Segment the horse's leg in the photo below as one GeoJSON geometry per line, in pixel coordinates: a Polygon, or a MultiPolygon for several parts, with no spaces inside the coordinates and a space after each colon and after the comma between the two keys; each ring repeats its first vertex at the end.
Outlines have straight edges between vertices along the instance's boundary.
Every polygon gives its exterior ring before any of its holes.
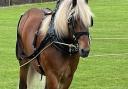
{"type": "Polygon", "coordinates": [[[56,76],[54,76],[56,75],[51,72],[49,72],[46,76],[46,85],[45,89],[58,89],[58,81],[56,76]]]}
{"type": "Polygon", "coordinates": [[[20,78],[19,85],[19,89],[27,89],[27,77],[28,69],[28,65],[26,66],[24,66],[20,68],[20,78]]]}
{"type": "Polygon", "coordinates": [[[64,71],[66,72],[58,75],[53,74],[55,73],[49,72],[46,76],[46,84],[45,89],[68,89],[70,85],[73,78],[73,74],[68,72],[70,70],[66,71],[64,71]],[[68,73],[69,74],[66,73],[67,71],[68,73]]]}
{"type": "Polygon", "coordinates": [[[69,75],[62,84],[61,84],[59,89],[69,89],[69,87],[72,81],[73,77],[73,75],[69,75]]]}
{"type": "Polygon", "coordinates": [[[60,79],[58,85],[58,89],[68,89],[71,83],[73,78],[73,74],[68,72],[69,71],[65,71],[61,77],[60,75],[60,79]]]}
{"type": "Polygon", "coordinates": [[[65,65],[65,70],[62,76],[60,82],[59,80],[60,84],[59,82],[60,86],[59,84],[59,89],[69,89],[71,83],[75,72],[76,71],[79,60],[79,58],[73,58],[73,59],[68,61],[66,67],[65,65]]]}

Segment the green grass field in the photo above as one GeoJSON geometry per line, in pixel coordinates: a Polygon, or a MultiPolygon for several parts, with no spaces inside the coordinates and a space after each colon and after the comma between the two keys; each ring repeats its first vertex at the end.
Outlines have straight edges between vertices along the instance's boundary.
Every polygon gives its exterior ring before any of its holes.
{"type": "MultiPolygon", "coordinates": [[[[92,38],[91,43],[91,51],[90,55],[86,60],[81,58],[78,68],[75,74],[74,79],[71,85],[70,89],[128,89],[128,0],[89,0],[89,4],[93,11],[95,15],[94,20],[94,27],[90,29],[91,34],[92,38]]],[[[48,7],[50,8],[54,8],[55,3],[45,3],[43,4],[28,5],[20,6],[7,7],[5,8],[0,8],[0,89],[15,89],[17,88],[18,80],[18,69],[19,71],[18,61],[16,60],[15,53],[16,31],[17,23],[19,18],[21,14],[30,8],[36,7],[40,8],[44,8],[48,7]]]]}

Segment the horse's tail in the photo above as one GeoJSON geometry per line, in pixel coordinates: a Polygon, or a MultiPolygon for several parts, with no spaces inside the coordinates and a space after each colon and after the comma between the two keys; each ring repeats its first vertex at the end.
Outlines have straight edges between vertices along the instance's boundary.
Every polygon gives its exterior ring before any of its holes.
{"type": "Polygon", "coordinates": [[[21,16],[18,23],[17,28],[17,34],[16,47],[16,56],[18,60],[20,60],[24,57],[22,57],[24,54],[22,46],[21,35],[20,37],[19,28],[20,22],[23,16],[22,14],[21,16]]]}
{"type": "Polygon", "coordinates": [[[27,77],[27,89],[45,89],[45,77],[44,75],[41,81],[41,75],[36,71],[35,70],[31,65],[30,65],[27,77]],[[44,85],[43,86],[43,84],[44,84],[44,85]]]}

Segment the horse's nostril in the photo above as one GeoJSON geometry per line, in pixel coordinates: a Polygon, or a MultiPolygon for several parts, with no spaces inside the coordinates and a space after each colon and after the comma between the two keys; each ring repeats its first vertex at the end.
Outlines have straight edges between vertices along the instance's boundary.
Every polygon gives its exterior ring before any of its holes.
{"type": "Polygon", "coordinates": [[[84,51],[84,49],[81,49],[82,54],[84,51]]]}
{"type": "Polygon", "coordinates": [[[88,53],[89,51],[89,49],[81,49],[81,52],[84,53],[88,53]]]}
{"type": "Polygon", "coordinates": [[[88,50],[90,49],[81,49],[80,52],[81,57],[87,57],[88,56],[90,51],[88,50]]]}

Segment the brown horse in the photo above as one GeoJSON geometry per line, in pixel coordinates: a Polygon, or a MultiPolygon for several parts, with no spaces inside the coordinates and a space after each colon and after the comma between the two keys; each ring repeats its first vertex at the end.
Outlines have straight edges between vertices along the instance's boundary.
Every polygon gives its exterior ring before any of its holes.
{"type": "Polygon", "coordinates": [[[19,58],[20,70],[20,74],[19,89],[31,89],[29,83],[30,83],[35,72],[36,71],[42,75],[46,75],[46,80],[45,89],[68,89],[70,85],[73,78],[73,76],[77,68],[77,66],[79,62],[80,56],[83,57],[87,57],[89,53],[90,49],[89,29],[88,29],[91,24],[92,13],[91,12],[89,7],[85,1],[86,0],[62,0],[64,1],[59,1],[57,5],[57,9],[53,12],[49,12],[51,11],[49,10],[31,9],[24,13],[20,19],[18,26],[17,35],[16,53],[18,60],[19,58]]]}

